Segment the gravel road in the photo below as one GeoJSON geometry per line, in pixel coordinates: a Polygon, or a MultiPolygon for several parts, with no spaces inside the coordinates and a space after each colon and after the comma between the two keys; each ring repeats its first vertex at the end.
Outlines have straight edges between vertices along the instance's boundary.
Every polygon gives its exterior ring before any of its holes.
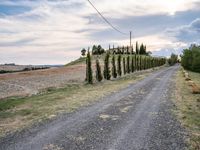
{"type": "Polygon", "coordinates": [[[114,93],[87,107],[82,108],[76,112],[60,116],[53,120],[33,127],[6,137],[0,140],[0,150],[150,150],[182,150],[186,149],[185,139],[186,133],[172,114],[171,110],[174,106],[170,99],[171,93],[174,88],[172,79],[179,66],[175,66],[173,67],[167,68],[154,72],[148,77],[116,93],[114,93]]]}

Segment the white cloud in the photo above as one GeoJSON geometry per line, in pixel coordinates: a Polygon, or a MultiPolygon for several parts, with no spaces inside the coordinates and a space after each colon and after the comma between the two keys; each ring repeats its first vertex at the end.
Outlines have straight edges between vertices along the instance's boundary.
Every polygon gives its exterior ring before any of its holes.
{"type": "Polygon", "coordinates": [[[198,42],[196,43],[200,42],[200,18],[198,18],[196,19],[189,24],[187,25],[180,26],[176,28],[171,29],[171,28],[166,30],[166,32],[169,36],[173,38],[174,41],[192,42],[198,42]]]}
{"type": "MultiPolygon", "coordinates": [[[[40,0],[31,1],[25,0],[13,1],[5,0],[1,0],[0,5],[9,6],[18,6],[29,7],[31,10],[15,15],[5,15],[0,18],[0,63],[8,62],[12,60],[17,63],[36,64],[44,63],[42,64],[63,63],[69,62],[73,58],[80,56],[80,49],[83,47],[87,47],[94,43],[101,41],[92,37],[93,33],[104,31],[110,29],[101,19],[93,21],[92,16],[96,15],[95,11],[86,0],[54,0],[56,1],[40,0]]],[[[199,2],[199,0],[162,0],[164,1],[156,0],[155,1],[149,0],[142,0],[138,1],[134,0],[128,0],[124,1],[120,0],[111,1],[107,0],[91,0],[95,5],[107,18],[111,17],[122,18],[126,16],[138,16],[154,14],[164,14],[173,15],[179,11],[184,11],[196,8],[195,2],[199,2]]],[[[165,37],[161,35],[150,35],[138,38],[136,39],[147,44],[150,50],[159,50],[166,46],[175,48],[177,43],[173,43],[171,39],[165,37]]],[[[113,36],[113,40],[109,41],[105,39],[100,42],[105,43],[115,43],[122,45],[129,42],[126,40],[117,40],[113,36]]]]}

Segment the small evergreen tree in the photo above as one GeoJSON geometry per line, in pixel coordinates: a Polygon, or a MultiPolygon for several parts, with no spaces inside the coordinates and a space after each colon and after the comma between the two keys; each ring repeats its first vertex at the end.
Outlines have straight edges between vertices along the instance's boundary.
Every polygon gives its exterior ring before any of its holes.
{"type": "Polygon", "coordinates": [[[115,61],[115,55],[113,55],[112,60],[112,74],[113,78],[117,78],[117,73],[115,61]]]}
{"type": "Polygon", "coordinates": [[[121,61],[121,55],[122,54],[118,55],[117,64],[117,71],[119,76],[123,75],[122,74],[121,61]]]}
{"type": "Polygon", "coordinates": [[[101,72],[101,68],[98,58],[96,61],[96,80],[100,82],[101,80],[102,82],[103,77],[101,72]]]}
{"type": "Polygon", "coordinates": [[[88,50],[86,62],[86,80],[88,84],[92,84],[93,82],[92,68],[91,64],[92,66],[91,59],[91,55],[89,49],[88,50]]]}
{"type": "Polygon", "coordinates": [[[109,52],[107,52],[105,57],[104,64],[104,77],[106,80],[110,80],[111,76],[110,74],[109,61],[110,56],[109,52]]]}

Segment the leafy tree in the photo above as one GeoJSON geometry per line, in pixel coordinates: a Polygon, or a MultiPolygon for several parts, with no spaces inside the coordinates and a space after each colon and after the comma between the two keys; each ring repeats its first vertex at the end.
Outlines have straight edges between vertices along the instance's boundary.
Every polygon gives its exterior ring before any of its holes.
{"type": "Polygon", "coordinates": [[[109,61],[110,56],[109,52],[107,52],[104,60],[104,77],[106,80],[110,80],[111,76],[110,74],[111,70],[110,72],[109,61]]]}
{"type": "Polygon", "coordinates": [[[172,53],[170,58],[168,60],[169,65],[171,65],[171,66],[177,63],[178,61],[178,55],[176,55],[172,53]]]}
{"type": "Polygon", "coordinates": [[[183,55],[181,57],[181,63],[184,68],[187,69],[192,70],[190,71],[200,72],[200,47],[196,45],[193,45],[189,48],[191,49],[186,49],[183,51],[183,55]]]}
{"type": "Polygon", "coordinates": [[[81,55],[84,56],[86,55],[86,49],[84,47],[81,51],[81,55]]]}
{"type": "Polygon", "coordinates": [[[115,61],[115,55],[113,55],[112,60],[112,74],[113,78],[117,78],[117,71],[115,61]]]}
{"type": "Polygon", "coordinates": [[[92,54],[95,55],[100,55],[104,53],[105,53],[105,51],[101,46],[101,45],[96,46],[95,44],[92,49],[92,54]]]}
{"type": "Polygon", "coordinates": [[[89,49],[88,49],[86,61],[86,80],[88,84],[92,84],[93,82],[92,68],[91,64],[92,66],[91,59],[91,55],[89,49]]]}
{"type": "Polygon", "coordinates": [[[97,54],[97,46],[95,45],[93,45],[92,50],[92,54],[95,55],[97,54]]]}
{"type": "Polygon", "coordinates": [[[121,61],[121,55],[122,54],[118,55],[117,64],[118,67],[117,68],[118,75],[121,76],[122,74],[121,61]]]}
{"type": "Polygon", "coordinates": [[[101,80],[102,82],[103,77],[101,72],[101,68],[98,58],[96,61],[96,80],[100,82],[101,80]]]}

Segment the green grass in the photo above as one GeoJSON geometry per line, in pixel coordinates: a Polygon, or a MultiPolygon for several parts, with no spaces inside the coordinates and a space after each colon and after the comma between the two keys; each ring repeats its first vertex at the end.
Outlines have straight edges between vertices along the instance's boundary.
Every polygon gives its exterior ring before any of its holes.
{"type": "Polygon", "coordinates": [[[82,64],[86,61],[86,57],[81,57],[77,59],[73,61],[72,61],[69,63],[64,66],[69,66],[73,65],[82,64]]]}
{"type": "MultiPolygon", "coordinates": [[[[192,94],[191,88],[188,84],[188,82],[184,79],[182,71],[180,70],[177,75],[176,82],[176,98],[175,103],[177,107],[177,111],[176,109],[175,111],[178,116],[178,117],[183,125],[188,131],[190,135],[189,141],[190,149],[194,150],[199,149],[200,149],[200,95],[198,94],[192,94]]],[[[200,75],[199,73],[189,72],[191,79],[200,85],[200,75]]]]}

